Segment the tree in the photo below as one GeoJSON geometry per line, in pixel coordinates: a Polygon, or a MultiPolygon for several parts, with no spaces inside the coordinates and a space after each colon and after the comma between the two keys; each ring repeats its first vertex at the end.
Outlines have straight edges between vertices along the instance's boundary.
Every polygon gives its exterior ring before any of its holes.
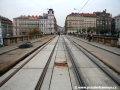
{"type": "Polygon", "coordinates": [[[86,29],[82,29],[82,33],[86,33],[86,29]]]}
{"type": "Polygon", "coordinates": [[[115,29],[115,20],[116,19],[112,18],[111,25],[111,34],[116,34],[117,33],[115,29]]]}
{"type": "Polygon", "coordinates": [[[105,34],[109,33],[110,29],[109,28],[105,28],[104,30],[104,34],[105,34]]]}
{"type": "Polygon", "coordinates": [[[28,35],[33,35],[40,34],[40,32],[38,28],[33,29],[29,30],[28,35]]]}

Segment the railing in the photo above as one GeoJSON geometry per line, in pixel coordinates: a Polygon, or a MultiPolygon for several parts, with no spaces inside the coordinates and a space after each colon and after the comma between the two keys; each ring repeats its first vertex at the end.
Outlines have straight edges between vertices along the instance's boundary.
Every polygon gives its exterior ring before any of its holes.
{"type": "MultiPolygon", "coordinates": [[[[99,43],[104,44],[115,47],[117,46],[117,41],[118,41],[116,37],[112,36],[113,37],[107,36],[103,36],[97,35],[93,35],[92,41],[95,42],[99,43]]],[[[82,35],[84,34],[75,34],[73,35],[83,39],[87,39],[87,35],[86,34],[82,35]]]]}
{"type": "Polygon", "coordinates": [[[18,43],[23,42],[29,41],[35,39],[42,37],[42,35],[35,35],[29,36],[31,35],[27,36],[21,36],[13,37],[9,37],[3,38],[3,42],[5,46],[18,43]]]}

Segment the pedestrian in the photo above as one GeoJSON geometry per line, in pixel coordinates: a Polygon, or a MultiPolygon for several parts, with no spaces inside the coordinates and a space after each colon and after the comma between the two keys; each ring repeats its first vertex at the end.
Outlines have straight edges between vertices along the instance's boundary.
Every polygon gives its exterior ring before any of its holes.
{"type": "Polygon", "coordinates": [[[60,32],[58,32],[59,37],[60,36],[60,32]]]}
{"type": "Polygon", "coordinates": [[[89,43],[92,39],[92,33],[88,33],[88,37],[87,35],[88,39],[89,43]]]}

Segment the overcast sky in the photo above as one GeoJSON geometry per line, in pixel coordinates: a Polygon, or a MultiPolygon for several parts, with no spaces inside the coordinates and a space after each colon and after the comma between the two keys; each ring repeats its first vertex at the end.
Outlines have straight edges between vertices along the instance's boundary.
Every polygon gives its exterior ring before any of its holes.
{"type": "MultiPolygon", "coordinates": [[[[44,13],[42,12],[47,13],[47,8],[52,8],[54,11],[55,16],[57,20],[57,24],[63,27],[65,22],[65,19],[67,15],[73,12],[78,12],[77,10],[75,11],[74,8],[77,8],[79,10],[81,10],[81,9],[88,0],[0,0],[0,15],[1,15],[10,19],[13,20],[13,18],[17,17],[21,15],[41,15],[44,13]]],[[[102,11],[106,9],[107,9],[107,12],[112,14],[112,16],[116,16],[116,15],[120,14],[120,0],[89,0],[89,1],[86,6],[85,6],[80,13],[92,13],[98,11],[102,11]]]]}

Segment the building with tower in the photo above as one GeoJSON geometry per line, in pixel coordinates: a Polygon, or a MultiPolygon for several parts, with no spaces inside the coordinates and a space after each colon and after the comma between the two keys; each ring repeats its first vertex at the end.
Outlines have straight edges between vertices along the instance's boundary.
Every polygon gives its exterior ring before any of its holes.
{"type": "Polygon", "coordinates": [[[43,16],[40,17],[40,21],[39,26],[41,27],[39,27],[42,33],[45,34],[51,34],[56,33],[57,23],[56,22],[56,18],[55,18],[53,9],[49,9],[48,13],[47,14],[43,13],[43,16]]]}
{"type": "Polygon", "coordinates": [[[35,30],[38,31],[39,29],[39,33],[46,34],[51,34],[56,33],[57,24],[56,23],[56,18],[55,18],[53,9],[49,9],[48,13],[47,14],[43,13],[43,17],[42,15],[37,16],[36,14],[36,16],[32,15],[33,16],[27,15],[29,16],[22,15],[19,17],[13,19],[13,23],[14,27],[13,32],[14,36],[25,35],[29,35],[30,32],[35,30]]]}

